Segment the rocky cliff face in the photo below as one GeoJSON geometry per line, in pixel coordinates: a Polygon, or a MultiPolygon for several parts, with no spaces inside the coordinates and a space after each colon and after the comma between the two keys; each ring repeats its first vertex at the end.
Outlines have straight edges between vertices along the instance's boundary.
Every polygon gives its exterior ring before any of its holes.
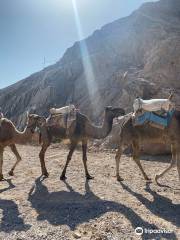
{"type": "Polygon", "coordinates": [[[124,107],[127,111],[131,111],[132,107],[132,102],[136,96],[140,96],[146,99],[153,97],[168,97],[170,89],[175,89],[175,95],[174,100],[178,105],[180,93],[180,0],[160,0],[159,2],[147,3],[143,5],[129,16],[118,20],[105,26],[83,41],[77,42],[65,52],[64,56],[55,64],[46,68],[40,72],[36,73],[21,81],[4,89],[0,90],[0,104],[6,116],[14,120],[18,125],[22,125],[25,111],[34,109],[39,114],[48,114],[48,109],[53,106],[61,107],[71,102],[75,103],[77,106],[93,120],[99,121],[102,115],[104,106],[109,105],[124,107]],[[123,79],[123,73],[128,71],[127,77],[123,79]]]}

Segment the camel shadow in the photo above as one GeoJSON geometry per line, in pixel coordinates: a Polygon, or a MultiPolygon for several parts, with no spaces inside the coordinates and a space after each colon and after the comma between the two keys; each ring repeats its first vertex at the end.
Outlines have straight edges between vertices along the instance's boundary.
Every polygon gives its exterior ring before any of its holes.
{"type": "Polygon", "coordinates": [[[7,182],[9,186],[3,189],[0,189],[0,193],[4,192],[11,189],[15,188],[15,185],[13,184],[11,179],[5,179],[3,180],[7,182]]]}
{"type": "MultiPolygon", "coordinates": [[[[31,226],[27,224],[24,224],[23,218],[20,217],[20,212],[19,212],[17,204],[13,201],[11,200],[1,199],[0,197],[0,209],[2,209],[2,217],[0,223],[0,233],[1,231],[9,233],[12,231],[27,231],[31,226]]],[[[15,188],[15,186],[11,181],[11,179],[8,179],[4,181],[7,181],[9,185],[9,186],[5,188],[0,190],[0,194],[1,193],[8,190],[15,188]]]]}
{"type": "Polygon", "coordinates": [[[128,186],[121,182],[121,186],[128,192],[135,197],[136,197],[138,201],[145,205],[147,209],[151,211],[152,213],[153,214],[171,223],[179,228],[180,226],[180,204],[173,204],[171,199],[170,201],[170,199],[159,194],[151,189],[150,186],[151,183],[146,183],[146,187],[145,190],[153,196],[153,201],[151,201],[142,195],[142,194],[135,192],[128,187],[128,186]]]}
{"type": "MultiPolygon", "coordinates": [[[[35,182],[35,186],[30,190],[28,199],[33,207],[38,214],[37,219],[39,221],[47,220],[50,224],[55,225],[65,225],[69,226],[71,230],[74,230],[78,225],[91,220],[99,217],[108,212],[116,212],[124,215],[131,224],[134,229],[140,226],[149,229],[158,229],[155,224],[151,224],[145,220],[142,219],[138,214],[128,207],[123,204],[111,201],[103,200],[101,199],[92,192],[89,186],[88,181],[86,181],[85,186],[85,194],[81,194],[73,190],[73,188],[66,182],[65,182],[68,191],[49,192],[46,186],[42,184],[39,177],[35,182]]],[[[173,233],[170,237],[170,239],[176,239],[173,233]]],[[[156,235],[151,234],[152,239],[154,239],[156,235]]],[[[169,239],[169,234],[168,236],[164,235],[163,237],[169,239]]],[[[146,239],[146,234],[143,234],[144,239],[146,239]]]]}
{"type": "Polygon", "coordinates": [[[169,163],[171,162],[171,158],[172,158],[171,154],[168,154],[164,155],[166,154],[162,155],[164,154],[160,155],[148,155],[142,154],[141,156],[141,160],[143,160],[151,162],[156,162],[169,163]]]}

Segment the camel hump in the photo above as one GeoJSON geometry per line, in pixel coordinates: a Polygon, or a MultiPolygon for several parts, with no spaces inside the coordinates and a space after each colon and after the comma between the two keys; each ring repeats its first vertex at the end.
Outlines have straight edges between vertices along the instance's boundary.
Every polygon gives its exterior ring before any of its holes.
{"type": "Polygon", "coordinates": [[[74,105],[68,105],[70,106],[66,106],[61,108],[56,109],[56,108],[49,109],[51,114],[47,120],[47,126],[64,129],[66,132],[67,134],[72,125],[73,127],[74,122],[76,119],[76,115],[77,113],[74,105]]]}
{"type": "Polygon", "coordinates": [[[62,107],[63,108],[52,108],[49,110],[51,114],[66,114],[70,113],[75,110],[75,107],[72,103],[71,105],[62,107]]]}

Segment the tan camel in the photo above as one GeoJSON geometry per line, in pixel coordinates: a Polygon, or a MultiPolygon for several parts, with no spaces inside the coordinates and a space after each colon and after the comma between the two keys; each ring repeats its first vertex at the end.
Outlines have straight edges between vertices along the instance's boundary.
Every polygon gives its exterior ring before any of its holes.
{"type": "Polygon", "coordinates": [[[40,159],[42,175],[47,177],[48,173],[46,168],[44,159],[45,153],[47,149],[51,143],[53,137],[57,137],[61,139],[70,139],[70,150],[68,154],[66,163],[61,175],[61,180],[66,179],[66,170],[69,163],[72,157],[74,151],[79,141],[82,143],[83,161],[85,172],[87,180],[92,178],[89,173],[87,167],[87,142],[89,138],[98,139],[104,138],[111,132],[113,122],[113,118],[120,116],[125,114],[124,109],[119,108],[106,107],[105,112],[104,121],[102,127],[93,126],[87,116],[84,115],[79,112],[76,113],[76,120],[73,121],[69,129],[68,135],[66,129],[58,126],[47,126],[46,119],[40,118],[38,127],[40,128],[42,143],[43,141],[42,148],[39,155],[40,159]]]}
{"type": "Polygon", "coordinates": [[[134,126],[133,124],[132,113],[129,116],[122,125],[120,134],[118,142],[118,148],[115,159],[116,159],[116,175],[118,181],[123,181],[119,174],[119,168],[120,160],[122,152],[126,146],[132,146],[133,154],[133,159],[136,163],[144,176],[145,180],[149,180],[149,179],[142,166],[139,159],[140,155],[140,145],[145,142],[148,143],[163,143],[170,144],[171,146],[172,158],[170,166],[161,173],[155,177],[156,182],[161,177],[173,167],[177,164],[177,168],[179,176],[180,181],[180,111],[175,111],[170,124],[166,129],[160,129],[153,127],[149,125],[138,126],[134,126]]]}
{"type": "Polygon", "coordinates": [[[18,131],[14,125],[11,121],[5,118],[1,119],[0,134],[0,180],[4,179],[3,178],[2,168],[3,164],[3,156],[4,148],[7,146],[9,146],[15,155],[17,159],[15,163],[8,174],[13,175],[14,171],[14,170],[17,165],[21,160],[21,158],[16,148],[15,144],[24,144],[30,141],[36,127],[39,116],[32,114],[31,115],[27,115],[27,125],[24,130],[23,132],[18,131]]]}

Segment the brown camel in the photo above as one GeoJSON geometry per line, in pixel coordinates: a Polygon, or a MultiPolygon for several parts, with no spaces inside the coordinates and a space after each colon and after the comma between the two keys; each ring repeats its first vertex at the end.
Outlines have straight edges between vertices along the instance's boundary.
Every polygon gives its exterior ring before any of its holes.
{"type": "Polygon", "coordinates": [[[115,159],[116,159],[116,175],[118,181],[123,181],[119,174],[119,167],[121,155],[124,148],[128,146],[132,146],[133,154],[133,159],[136,163],[144,176],[145,180],[149,180],[149,179],[142,166],[139,159],[140,155],[140,145],[145,142],[148,143],[163,143],[170,144],[172,154],[172,158],[170,166],[161,173],[155,177],[156,182],[161,177],[173,167],[177,164],[177,168],[180,180],[180,111],[175,111],[170,124],[167,128],[163,129],[159,129],[146,124],[141,126],[134,126],[133,123],[132,114],[129,114],[129,118],[126,114],[127,117],[122,125],[118,144],[118,148],[115,159]]]}
{"type": "Polygon", "coordinates": [[[38,116],[34,114],[30,114],[32,115],[27,115],[27,125],[24,130],[23,132],[18,131],[13,123],[9,120],[5,118],[1,119],[0,134],[0,180],[4,179],[3,178],[2,168],[3,164],[3,156],[4,148],[7,146],[9,146],[15,155],[17,159],[15,163],[11,169],[9,173],[9,175],[13,175],[14,174],[14,170],[17,165],[21,160],[21,158],[16,148],[15,144],[24,144],[28,142],[31,138],[33,134],[36,127],[39,116],[38,116]]]}
{"type": "Polygon", "coordinates": [[[73,121],[67,133],[66,129],[59,126],[58,127],[54,126],[48,126],[44,118],[40,118],[38,127],[40,128],[42,143],[43,141],[42,148],[39,155],[40,159],[42,175],[47,176],[49,175],[46,168],[44,159],[45,153],[47,149],[51,143],[53,137],[57,137],[61,139],[70,139],[70,150],[68,154],[66,163],[61,175],[60,179],[62,180],[66,178],[66,170],[69,163],[72,157],[74,151],[79,141],[82,143],[83,163],[84,165],[85,173],[87,180],[92,178],[88,171],[86,161],[87,163],[87,142],[89,138],[100,139],[104,138],[111,132],[113,122],[113,118],[120,116],[125,114],[125,112],[122,108],[118,108],[106,107],[105,112],[104,121],[102,127],[93,126],[88,117],[79,112],[76,113],[76,120],[73,121]]]}

